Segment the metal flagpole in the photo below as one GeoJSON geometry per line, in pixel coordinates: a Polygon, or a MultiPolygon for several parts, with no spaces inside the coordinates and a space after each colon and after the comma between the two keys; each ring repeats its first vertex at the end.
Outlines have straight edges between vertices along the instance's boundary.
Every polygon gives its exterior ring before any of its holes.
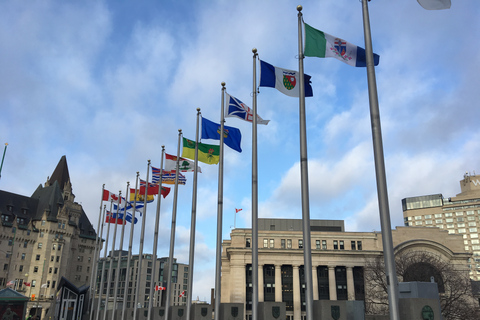
{"type": "Polygon", "coordinates": [[[308,167],[307,142],[306,127],[305,95],[304,66],[303,61],[304,57],[303,53],[302,34],[302,6],[298,6],[298,38],[299,72],[299,106],[300,128],[300,158],[301,180],[302,215],[303,227],[304,257],[304,273],[305,285],[306,319],[313,319],[313,290],[311,246],[310,225],[309,198],[308,167]]]}
{"type": "Polygon", "coordinates": [[[139,309],[137,306],[140,293],[141,274],[142,270],[143,252],[144,238],[146,218],[146,214],[147,202],[148,193],[149,175],[151,162],[152,161],[148,160],[146,177],[145,186],[144,203],[143,212],[142,226],[141,231],[139,247],[138,273],[136,288],[134,312],[133,320],[137,319],[137,310],[139,309]]]}
{"type": "Polygon", "coordinates": [[[112,210],[110,210],[110,214],[109,223],[111,223],[111,218],[115,216],[115,222],[113,238],[111,251],[109,269],[108,271],[107,282],[106,305],[105,306],[103,318],[104,320],[107,319],[108,303],[110,296],[110,291],[112,279],[113,266],[114,262],[114,254],[116,239],[117,230],[118,222],[118,208],[120,203],[121,195],[121,191],[119,191],[119,195],[117,201],[117,211],[115,215],[113,214],[112,210]]]}
{"type": "Polygon", "coordinates": [[[169,319],[171,291],[172,273],[173,266],[174,246],[175,240],[176,218],[177,209],[178,187],[178,181],[180,172],[179,168],[180,150],[180,145],[182,137],[182,131],[180,128],[179,130],[176,165],[175,174],[176,172],[175,182],[174,195],[172,213],[171,233],[169,253],[168,267],[168,271],[166,289],[166,294],[165,319],[169,319]]]}
{"type": "Polygon", "coordinates": [[[258,279],[258,204],[258,166],[257,143],[257,97],[256,74],[256,68],[257,48],[252,48],[253,56],[253,87],[252,110],[253,114],[252,125],[252,283],[253,290],[252,297],[252,320],[258,320],[258,308],[259,290],[263,288],[263,284],[259,286],[258,279]]]}
{"type": "Polygon", "coordinates": [[[194,258],[195,241],[196,217],[197,193],[197,186],[198,164],[198,154],[199,132],[199,120],[201,116],[200,108],[197,108],[196,138],[194,162],[195,163],[193,181],[192,203],[191,222],[190,238],[189,259],[188,282],[186,294],[187,300],[187,315],[186,319],[191,319],[192,291],[193,293],[193,280],[194,258]]]}
{"type": "MultiPolygon", "coordinates": [[[[100,315],[100,311],[102,299],[103,291],[103,285],[104,277],[106,262],[106,257],[108,249],[108,244],[110,227],[110,223],[108,223],[107,229],[106,242],[105,240],[104,255],[102,265],[101,275],[100,280],[100,288],[98,296],[99,296],[98,300],[97,309],[96,320],[98,320],[100,315]]],[[[106,204],[103,209],[106,210],[106,204]]],[[[107,307],[105,303],[105,308],[107,307]]],[[[113,201],[111,201],[112,205],[113,201]]],[[[106,214],[103,215],[106,216],[106,214]]]]}
{"type": "Polygon", "coordinates": [[[165,146],[162,144],[161,160],[160,169],[160,175],[158,184],[159,186],[159,192],[157,201],[156,216],[154,232],[153,249],[153,269],[150,284],[150,289],[148,309],[148,314],[147,319],[152,319],[153,296],[155,285],[154,287],[156,276],[157,249],[158,243],[158,233],[160,218],[161,199],[162,195],[161,193],[163,172],[163,162],[165,150],[165,146]]]}
{"type": "MultiPolygon", "coordinates": [[[[105,188],[105,183],[102,186],[102,193],[100,205],[99,216],[97,229],[96,241],[95,246],[94,257],[92,260],[92,264],[91,269],[92,269],[90,285],[90,314],[89,319],[92,320],[93,318],[94,300],[96,289],[95,291],[96,282],[95,282],[98,263],[99,253],[99,243],[101,238],[101,234],[99,238],[98,233],[100,229],[102,214],[103,195],[105,188]]],[[[102,225],[102,232],[103,230],[103,223],[102,225]]]]}
{"type": "Polygon", "coordinates": [[[390,319],[395,320],[399,320],[398,297],[398,282],[396,274],[396,270],[391,227],[385,169],[382,137],[378,99],[374,64],[372,43],[367,0],[362,0],[363,18],[367,73],[371,123],[375,165],[377,189],[382,238],[387,281],[387,287],[389,303],[390,319]]]}
{"type": "MultiPolygon", "coordinates": [[[[132,273],[132,283],[133,281],[133,275],[136,268],[131,268],[132,249],[134,232],[135,219],[136,207],[136,203],[138,188],[139,173],[137,170],[136,175],[136,179],[134,199],[133,205],[132,220],[130,232],[129,244],[128,251],[126,271],[125,287],[123,303],[122,310],[122,320],[124,320],[126,316],[126,305],[128,288],[129,288],[130,273],[132,273]]],[[[127,214],[127,210],[125,210],[125,215],[127,214]]]]}
{"type": "Polygon", "coordinates": [[[214,320],[220,320],[219,315],[220,311],[221,297],[221,265],[222,243],[222,234],[223,212],[223,168],[224,140],[224,112],[225,90],[225,82],[222,82],[221,106],[220,129],[219,163],[218,186],[217,222],[216,252],[216,262],[215,285],[215,297],[214,316],[214,320]]]}
{"type": "MultiPolygon", "coordinates": [[[[2,160],[0,166],[0,179],[1,177],[1,173],[3,166],[5,156],[7,147],[8,145],[8,143],[5,143],[4,151],[3,153],[2,160]]],[[[9,281],[8,279],[7,281],[9,281]]]]}
{"type": "MultiPolygon", "coordinates": [[[[127,188],[125,198],[125,202],[124,211],[122,217],[122,221],[123,221],[120,239],[120,242],[117,259],[117,268],[115,276],[114,299],[112,314],[112,320],[115,320],[115,318],[117,306],[118,287],[120,274],[121,270],[121,265],[123,246],[125,229],[126,221],[126,202],[129,186],[129,182],[127,182],[127,188]]],[[[117,220],[119,217],[119,207],[117,207],[117,220]]],[[[121,202],[121,194],[119,194],[119,198],[121,202]]]]}

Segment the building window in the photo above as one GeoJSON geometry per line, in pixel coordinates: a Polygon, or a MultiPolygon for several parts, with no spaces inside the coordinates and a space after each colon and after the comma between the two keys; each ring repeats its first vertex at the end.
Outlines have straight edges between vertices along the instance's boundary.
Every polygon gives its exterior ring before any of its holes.
{"type": "Polygon", "coordinates": [[[422,216],[415,216],[415,220],[421,220],[422,218],[422,216]]]}
{"type": "Polygon", "coordinates": [[[287,239],[287,248],[290,249],[292,248],[292,239],[287,239]]]}
{"type": "Polygon", "coordinates": [[[39,261],[41,256],[42,255],[38,255],[37,253],[36,257],[36,261],[39,261]]]}
{"type": "Polygon", "coordinates": [[[303,239],[299,239],[298,242],[298,247],[299,249],[303,249],[303,239]]]}
{"type": "Polygon", "coordinates": [[[442,214],[441,213],[439,214],[435,214],[434,217],[437,218],[442,218],[442,214]]]}
{"type": "Polygon", "coordinates": [[[322,249],[325,250],[327,249],[327,241],[326,240],[322,240],[322,249]]]}
{"type": "Polygon", "coordinates": [[[51,258],[51,262],[53,262],[55,258],[52,254],[51,258]]]}
{"type": "Polygon", "coordinates": [[[19,272],[22,272],[23,270],[23,265],[20,265],[19,268],[19,272]]]}
{"type": "Polygon", "coordinates": [[[286,243],[285,239],[281,239],[281,248],[284,249],[285,249],[286,245],[286,243]]]}
{"type": "Polygon", "coordinates": [[[82,270],[82,265],[77,265],[76,270],[76,271],[81,272],[82,270]]]}
{"type": "Polygon", "coordinates": [[[52,273],[52,267],[49,267],[49,273],[52,273]]]}
{"type": "Polygon", "coordinates": [[[60,256],[56,256],[56,262],[59,262],[60,258],[60,256]]]}
{"type": "Polygon", "coordinates": [[[8,270],[8,264],[4,264],[4,266],[3,270],[8,270]]]}
{"type": "Polygon", "coordinates": [[[453,213],[449,212],[451,213],[445,213],[445,217],[452,217],[453,215],[453,213]]]}
{"type": "Polygon", "coordinates": [[[357,248],[358,250],[362,250],[362,241],[357,241],[357,248]]]}
{"type": "Polygon", "coordinates": [[[32,280],[31,283],[31,287],[35,287],[36,285],[36,280],[32,280]]]}
{"type": "Polygon", "coordinates": [[[424,218],[426,219],[430,219],[433,217],[430,215],[425,215],[424,218]]]}
{"type": "Polygon", "coordinates": [[[36,273],[38,273],[38,266],[34,266],[33,272],[36,273]]]}
{"type": "Polygon", "coordinates": [[[250,238],[246,238],[246,247],[251,247],[251,239],[250,238]]]}
{"type": "Polygon", "coordinates": [[[456,212],[456,214],[455,212],[456,216],[463,216],[464,215],[463,212],[456,212]]]}
{"type": "Polygon", "coordinates": [[[351,241],[351,250],[356,250],[356,242],[355,241],[351,241]]]}
{"type": "Polygon", "coordinates": [[[26,254],[24,253],[22,253],[21,258],[21,260],[25,260],[25,258],[26,254]]]}
{"type": "Polygon", "coordinates": [[[53,244],[52,250],[56,250],[56,244],[53,244]]]}
{"type": "Polygon", "coordinates": [[[336,240],[333,241],[334,250],[338,250],[338,241],[336,240]]]}
{"type": "Polygon", "coordinates": [[[320,249],[321,248],[320,244],[320,240],[316,240],[316,249],[320,249]]]}
{"type": "Polygon", "coordinates": [[[53,281],[52,284],[52,288],[55,288],[56,282],[57,281],[53,281]]]}
{"type": "Polygon", "coordinates": [[[340,250],[344,250],[344,241],[342,240],[338,241],[340,242],[340,250]]]}
{"type": "Polygon", "coordinates": [[[38,249],[41,249],[43,244],[42,243],[38,243],[38,249]]]}
{"type": "Polygon", "coordinates": [[[263,246],[264,248],[268,248],[268,239],[263,239],[263,246]]]}
{"type": "Polygon", "coordinates": [[[274,248],[274,239],[270,239],[270,248],[274,248]]]}
{"type": "Polygon", "coordinates": [[[54,272],[54,274],[57,274],[58,273],[58,269],[59,268],[55,267],[54,272]]]}
{"type": "Polygon", "coordinates": [[[26,241],[24,241],[24,243],[23,247],[26,248],[27,248],[27,246],[28,242],[26,241]]]}

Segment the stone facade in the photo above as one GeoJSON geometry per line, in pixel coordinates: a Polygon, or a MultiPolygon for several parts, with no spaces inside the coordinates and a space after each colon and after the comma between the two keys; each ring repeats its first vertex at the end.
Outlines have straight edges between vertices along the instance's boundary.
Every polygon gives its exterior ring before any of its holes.
{"type": "MultiPolygon", "coordinates": [[[[369,284],[364,282],[364,269],[368,261],[382,257],[383,252],[381,232],[345,232],[343,228],[343,220],[334,224],[340,231],[316,231],[322,230],[321,226],[332,226],[332,221],[311,220],[313,300],[342,300],[351,301],[364,300],[369,284]]],[[[279,227],[283,225],[292,226],[299,220],[279,219],[259,219],[258,244],[258,265],[259,302],[286,302],[286,320],[301,320],[305,315],[303,268],[304,262],[303,235],[301,228],[279,227]]],[[[245,313],[248,317],[251,313],[252,282],[251,277],[251,239],[252,233],[251,229],[233,229],[230,240],[223,240],[221,293],[222,303],[245,303],[245,313]]],[[[427,251],[452,262],[458,269],[466,272],[469,254],[464,251],[462,235],[449,235],[448,231],[437,229],[399,227],[392,231],[395,254],[411,251],[427,251]]]]}

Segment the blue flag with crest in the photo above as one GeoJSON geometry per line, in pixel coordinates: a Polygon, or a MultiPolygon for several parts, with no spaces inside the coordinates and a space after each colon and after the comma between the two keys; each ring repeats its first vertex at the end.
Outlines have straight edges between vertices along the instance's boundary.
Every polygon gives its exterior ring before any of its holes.
{"type": "MultiPolygon", "coordinates": [[[[226,126],[224,124],[224,143],[228,146],[234,150],[238,152],[242,152],[241,145],[241,131],[237,128],[226,126]]],[[[220,131],[221,125],[202,117],[202,130],[201,139],[209,139],[220,140],[220,131]]]]}

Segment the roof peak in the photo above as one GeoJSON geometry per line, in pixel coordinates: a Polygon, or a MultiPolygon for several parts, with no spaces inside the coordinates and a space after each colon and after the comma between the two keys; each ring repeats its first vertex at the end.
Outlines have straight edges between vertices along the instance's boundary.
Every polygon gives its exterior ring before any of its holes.
{"type": "Polygon", "coordinates": [[[66,157],[67,156],[63,155],[57,165],[51,176],[47,181],[47,185],[51,185],[56,181],[57,181],[59,185],[61,190],[64,191],[65,186],[69,183],[71,187],[71,185],[68,167],[66,157]]]}

